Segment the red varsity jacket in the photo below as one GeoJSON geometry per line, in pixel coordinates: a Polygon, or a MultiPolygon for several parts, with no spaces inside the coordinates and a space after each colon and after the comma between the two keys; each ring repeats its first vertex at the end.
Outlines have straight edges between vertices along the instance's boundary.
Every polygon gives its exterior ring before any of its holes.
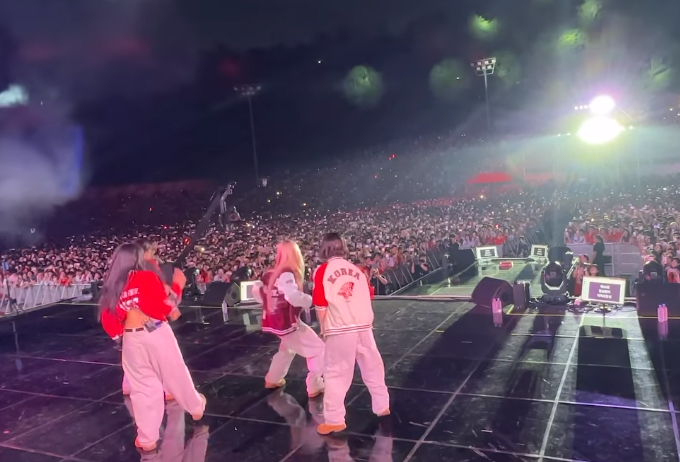
{"type": "Polygon", "coordinates": [[[128,311],[134,308],[138,309],[151,318],[163,321],[177,305],[177,301],[181,294],[181,287],[174,283],[171,289],[172,293],[168,296],[164,285],[156,273],[152,271],[131,271],[114,313],[111,309],[103,309],[101,313],[101,322],[106,333],[113,339],[120,337],[124,331],[124,325],[128,311]]]}
{"type": "Polygon", "coordinates": [[[272,289],[271,306],[267,294],[267,289],[273,271],[268,271],[263,275],[262,280],[254,292],[256,300],[263,304],[262,330],[279,336],[288,334],[298,329],[299,317],[301,310],[311,307],[311,296],[302,292],[298,286],[292,271],[284,270],[277,279],[272,289]]]}

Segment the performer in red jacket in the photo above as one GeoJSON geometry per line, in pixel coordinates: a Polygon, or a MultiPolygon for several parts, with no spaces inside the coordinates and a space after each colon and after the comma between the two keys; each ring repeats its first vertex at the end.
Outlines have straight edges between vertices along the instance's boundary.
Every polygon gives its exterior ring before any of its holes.
{"type": "Polygon", "coordinates": [[[304,269],[304,259],[297,244],[291,241],[285,241],[278,244],[275,267],[264,275],[254,292],[255,299],[263,305],[262,330],[278,336],[281,342],[279,349],[272,360],[269,371],[265,379],[265,388],[281,388],[285,383],[285,377],[296,354],[306,358],[309,371],[306,382],[308,395],[311,399],[318,396],[325,390],[322,376],[324,365],[324,343],[311,328],[301,321],[299,316],[301,309],[309,309],[312,303],[311,296],[302,292],[304,269]]]}
{"type": "MultiPolygon", "coordinates": [[[[142,247],[144,254],[145,265],[144,269],[155,272],[163,281],[163,275],[158,261],[156,257],[157,246],[158,245],[147,239],[141,238],[135,242],[142,247]]],[[[129,396],[131,392],[131,386],[126,376],[123,375],[122,390],[123,395],[129,396]]],[[[180,315],[179,309],[176,308],[170,313],[169,318],[173,322],[178,319],[180,315]]],[[[171,401],[175,398],[165,390],[165,397],[166,401],[171,401]]],[[[174,294],[169,286],[165,285],[167,293],[170,296],[174,294]]],[[[179,304],[179,299],[176,303],[179,304]]]]}
{"type": "Polygon", "coordinates": [[[159,436],[159,430],[164,416],[165,406],[163,395],[164,388],[175,397],[178,404],[196,420],[201,420],[205,407],[205,398],[197,392],[184,361],[174,334],[167,322],[168,317],[176,306],[176,300],[187,280],[181,271],[175,270],[171,290],[173,294],[169,297],[163,283],[154,271],[144,271],[145,263],[142,248],[136,244],[121,244],[114,253],[109,271],[105,279],[100,302],[100,315],[104,330],[114,339],[123,336],[122,363],[124,373],[130,384],[130,397],[138,432],[136,446],[146,451],[155,450],[159,436]]]}
{"type": "Polygon", "coordinates": [[[316,306],[322,333],[326,340],[325,360],[326,366],[324,376],[326,387],[324,398],[324,415],[325,423],[318,426],[317,430],[322,436],[346,429],[344,400],[353,380],[355,363],[358,363],[362,378],[367,387],[372,399],[372,411],[379,416],[390,415],[389,394],[385,382],[384,364],[375,342],[372,327],[374,317],[371,301],[373,294],[366,275],[356,266],[345,259],[348,254],[347,245],[338,233],[330,233],[325,235],[322,241],[319,254],[324,263],[316,271],[314,277],[313,302],[316,306]]]}

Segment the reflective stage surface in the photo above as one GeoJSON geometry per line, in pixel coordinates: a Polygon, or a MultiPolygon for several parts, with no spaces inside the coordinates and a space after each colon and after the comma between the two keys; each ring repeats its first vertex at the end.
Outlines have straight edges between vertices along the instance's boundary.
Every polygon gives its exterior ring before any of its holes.
{"type": "Polygon", "coordinates": [[[160,461],[165,462],[337,461],[500,462],[567,460],[610,462],[678,461],[676,406],[680,404],[680,327],[671,320],[668,340],[658,339],[656,320],[641,325],[633,310],[606,316],[551,312],[505,316],[501,327],[495,327],[489,310],[466,303],[388,300],[375,302],[375,337],[384,358],[392,400],[392,416],[382,420],[372,415],[369,396],[357,375],[348,397],[348,431],[337,437],[319,437],[314,430],[322,411],[322,401],[307,399],[304,386],[305,364],[299,357],[294,361],[285,389],[270,393],[263,388],[263,379],[278,340],[258,331],[258,310],[233,310],[226,325],[220,310],[188,310],[174,328],[192,375],[209,402],[205,418],[196,424],[170,403],[159,452],[141,455],[133,446],[135,431],[128,406],[121,393],[120,353],[98,327],[91,327],[91,307],[62,305],[18,319],[14,336],[11,323],[0,323],[0,462],[90,461],[95,462],[160,461]]]}

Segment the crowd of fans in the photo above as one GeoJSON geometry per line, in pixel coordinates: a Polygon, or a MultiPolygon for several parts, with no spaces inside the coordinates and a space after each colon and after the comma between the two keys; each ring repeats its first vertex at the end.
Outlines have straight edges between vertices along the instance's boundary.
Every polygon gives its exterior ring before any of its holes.
{"type": "MultiPolygon", "coordinates": [[[[327,231],[341,231],[347,239],[351,255],[374,279],[394,265],[405,264],[416,275],[427,273],[426,251],[434,249],[471,248],[481,245],[501,245],[505,256],[526,256],[530,243],[540,243],[544,213],[559,204],[574,206],[575,218],[564,231],[565,242],[595,244],[597,240],[638,246],[642,252],[670,267],[678,267],[678,245],[680,241],[678,191],[673,178],[648,178],[640,184],[622,183],[596,184],[588,181],[532,186],[525,184],[462,188],[465,178],[486,167],[476,155],[458,162],[456,175],[442,176],[441,170],[451,173],[447,160],[441,140],[427,145],[428,158],[403,159],[386,148],[371,161],[339,163],[331,167],[309,169],[270,177],[266,188],[248,189],[240,186],[230,201],[240,209],[242,220],[224,227],[213,225],[186,263],[199,269],[199,282],[229,281],[240,268],[249,267],[255,279],[273,262],[275,243],[285,237],[298,241],[309,268],[315,268],[319,238],[327,231]]],[[[89,194],[59,210],[47,226],[47,236],[40,245],[1,251],[0,285],[18,287],[39,284],[84,284],[102,279],[112,250],[120,243],[144,236],[158,244],[158,258],[172,262],[184,248],[208,204],[212,193],[211,188],[196,188],[145,195],[128,192],[104,198],[89,194]]],[[[413,147],[425,142],[416,140],[413,147]]]]}

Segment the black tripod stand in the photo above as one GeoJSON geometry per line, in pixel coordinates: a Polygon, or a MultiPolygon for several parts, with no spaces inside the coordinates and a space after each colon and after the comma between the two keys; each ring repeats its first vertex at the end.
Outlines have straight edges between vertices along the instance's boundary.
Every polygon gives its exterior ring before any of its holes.
{"type": "Polygon", "coordinates": [[[25,311],[18,304],[16,299],[12,297],[11,288],[8,280],[5,280],[5,289],[7,300],[7,307],[5,311],[5,315],[17,315],[25,311]]]}

